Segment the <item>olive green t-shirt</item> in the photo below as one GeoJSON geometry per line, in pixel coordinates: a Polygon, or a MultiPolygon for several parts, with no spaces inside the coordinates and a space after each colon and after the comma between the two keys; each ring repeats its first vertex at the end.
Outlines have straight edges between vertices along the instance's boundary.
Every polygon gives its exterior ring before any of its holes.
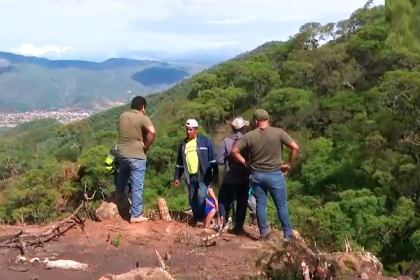
{"type": "Polygon", "coordinates": [[[278,171],[283,163],[283,144],[287,145],[294,141],[290,135],[282,129],[270,126],[265,129],[257,128],[247,133],[236,143],[236,147],[240,150],[246,150],[249,154],[251,168],[256,171],[278,171]]]}
{"type": "Polygon", "coordinates": [[[153,125],[149,117],[145,115],[141,112],[137,110],[132,109],[128,111],[123,113],[122,113],[119,119],[119,124],[118,128],[119,132],[118,151],[119,155],[126,158],[146,159],[147,158],[145,153],[143,144],[146,138],[147,132],[146,128],[153,125]]]}

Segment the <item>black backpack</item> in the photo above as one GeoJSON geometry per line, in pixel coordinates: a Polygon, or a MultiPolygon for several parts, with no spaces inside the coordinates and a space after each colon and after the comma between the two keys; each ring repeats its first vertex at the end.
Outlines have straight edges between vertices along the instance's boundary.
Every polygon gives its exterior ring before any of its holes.
{"type": "MultiPolygon", "coordinates": [[[[229,173],[233,176],[238,179],[248,179],[250,175],[250,171],[249,170],[246,166],[239,162],[231,155],[230,156],[230,152],[232,148],[236,143],[239,140],[243,137],[243,135],[239,135],[235,134],[236,135],[231,135],[229,138],[233,140],[233,143],[231,148],[229,152],[229,156],[227,158],[229,169],[229,173]]],[[[246,155],[244,151],[240,154],[247,160],[247,153],[246,155]]]]}

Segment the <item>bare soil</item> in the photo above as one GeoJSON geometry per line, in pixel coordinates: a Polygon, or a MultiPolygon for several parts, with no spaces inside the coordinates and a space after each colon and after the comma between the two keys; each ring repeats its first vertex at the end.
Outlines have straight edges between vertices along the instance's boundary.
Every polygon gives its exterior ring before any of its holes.
{"type": "MultiPolygon", "coordinates": [[[[118,220],[100,222],[86,221],[84,231],[78,228],[70,230],[56,241],[51,241],[45,244],[43,248],[38,248],[32,251],[30,249],[28,258],[38,257],[42,258],[55,256],[55,259],[73,260],[91,265],[91,271],[87,272],[53,269],[48,270],[36,263],[26,264],[20,266],[28,271],[22,272],[13,271],[9,269],[9,262],[21,253],[14,249],[1,249],[0,254],[0,280],[68,280],[72,279],[83,280],[95,280],[108,273],[117,274],[126,272],[136,267],[142,267],[159,266],[154,250],[156,248],[162,257],[169,255],[169,260],[164,260],[174,278],[181,280],[194,279],[241,279],[255,271],[255,258],[262,245],[260,241],[247,237],[242,237],[224,233],[216,240],[216,245],[209,247],[198,247],[187,243],[189,236],[206,236],[201,228],[191,228],[184,224],[176,222],[152,221],[132,225],[124,221],[118,220]]],[[[0,235],[11,230],[16,230],[16,228],[0,228],[0,235]]],[[[248,227],[247,231],[253,235],[257,235],[255,228],[248,227]]]]}

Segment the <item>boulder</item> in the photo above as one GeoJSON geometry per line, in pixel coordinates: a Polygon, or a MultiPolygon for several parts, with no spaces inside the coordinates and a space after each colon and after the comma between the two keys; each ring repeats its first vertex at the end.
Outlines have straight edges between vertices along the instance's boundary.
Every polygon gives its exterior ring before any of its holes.
{"type": "Polygon", "coordinates": [[[101,204],[95,211],[96,218],[100,221],[118,218],[128,219],[129,215],[130,204],[126,195],[122,195],[122,196],[117,198],[117,197],[114,191],[105,201],[104,200],[101,204]]]}

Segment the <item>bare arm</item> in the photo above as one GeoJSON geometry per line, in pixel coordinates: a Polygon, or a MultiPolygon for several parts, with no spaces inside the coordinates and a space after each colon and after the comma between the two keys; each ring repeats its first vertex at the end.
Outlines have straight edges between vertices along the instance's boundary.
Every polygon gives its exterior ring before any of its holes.
{"type": "Polygon", "coordinates": [[[146,127],[147,134],[146,136],[146,140],[144,144],[145,151],[148,151],[151,147],[155,139],[156,132],[154,126],[152,125],[148,127],[146,127]]]}
{"type": "Polygon", "coordinates": [[[144,143],[144,150],[146,151],[150,150],[151,147],[155,139],[156,131],[154,126],[152,122],[148,116],[144,116],[143,125],[143,127],[146,133],[146,139],[143,139],[144,143]]]}
{"type": "Polygon", "coordinates": [[[280,130],[280,140],[290,149],[290,153],[288,161],[288,163],[291,167],[297,158],[299,149],[299,147],[295,140],[285,131],[283,130],[280,130]]]}
{"type": "Polygon", "coordinates": [[[289,156],[288,163],[291,165],[293,165],[298,156],[299,148],[298,144],[294,141],[293,141],[287,145],[290,150],[290,154],[289,156]]]}

